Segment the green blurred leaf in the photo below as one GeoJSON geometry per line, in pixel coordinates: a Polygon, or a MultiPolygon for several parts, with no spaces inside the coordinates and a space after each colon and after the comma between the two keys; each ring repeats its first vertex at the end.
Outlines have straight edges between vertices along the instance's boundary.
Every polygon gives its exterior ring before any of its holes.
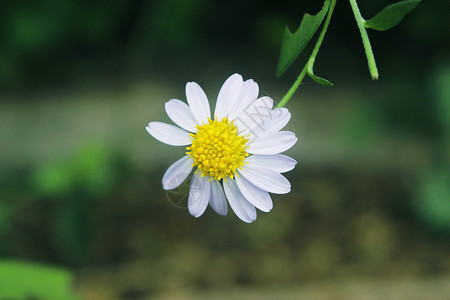
{"type": "Polygon", "coordinates": [[[323,78],[316,76],[313,71],[313,66],[315,61],[314,59],[310,59],[308,63],[307,73],[309,76],[311,78],[316,82],[322,85],[327,86],[333,86],[333,83],[323,78]]]}
{"type": "Polygon", "coordinates": [[[286,27],[283,37],[281,49],[280,57],[277,69],[277,76],[281,76],[292,64],[308,43],[321,24],[325,16],[328,11],[330,4],[330,0],[325,0],[324,4],[321,10],[315,15],[305,14],[298,29],[295,33],[291,33],[288,27],[286,27]]]}
{"type": "Polygon", "coordinates": [[[75,268],[82,265],[92,248],[93,238],[95,234],[98,222],[99,202],[86,197],[81,193],[74,192],[69,200],[64,202],[54,219],[52,223],[52,237],[59,254],[63,259],[65,264],[75,268]]]}
{"type": "Polygon", "coordinates": [[[433,91],[435,95],[433,98],[434,102],[435,109],[435,113],[443,129],[446,133],[448,138],[450,138],[450,80],[450,64],[443,63],[435,73],[433,77],[433,91]]]}
{"type": "Polygon", "coordinates": [[[387,30],[395,26],[400,23],[404,16],[410,12],[419,4],[421,0],[405,0],[388,6],[372,18],[368,20],[363,23],[365,27],[381,31],[387,30]]]}
{"type": "Polygon", "coordinates": [[[75,174],[76,174],[77,182],[87,190],[91,195],[98,195],[107,191],[113,185],[113,168],[114,158],[111,150],[103,146],[93,143],[95,144],[88,144],[81,149],[73,159],[72,163],[75,174]]]}
{"type": "Polygon", "coordinates": [[[444,167],[433,170],[423,182],[419,186],[418,198],[416,201],[416,208],[420,216],[432,226],[438,229],[449,231],[450,229],[450,184],[450,172],[444,167]]]}
{"type": "Polygon", "coordinates": [[[17,261],[0,261],[0,299],[19,300],[28,299],[51,300],[77,300],[81,299],[74,294],[71,288],[72,276],[68,271],[61,269],[32,263],[17,261]]]}
{"type": "Polygon", "coordinates": [[[113,154],[108,148],[94,143],[85,145],[70,157],[64,160],[50,161],[37,168],[32,177],[32,184],[38,193],[51,196],[68,194],[78,188],[85,190],[89,195],[99,195],[107,191],[113,183],[113,154]]]}
{"type": "Polygon", "coordinates": [[[72,170],[66,162],[51,162],[41,166],[37,168],[33,175],[32,180],[33,185],[38,193],[46,195],[59,195],[64,194],[69,192],[73,185],[73,179],[74,175],[72,170]]]}

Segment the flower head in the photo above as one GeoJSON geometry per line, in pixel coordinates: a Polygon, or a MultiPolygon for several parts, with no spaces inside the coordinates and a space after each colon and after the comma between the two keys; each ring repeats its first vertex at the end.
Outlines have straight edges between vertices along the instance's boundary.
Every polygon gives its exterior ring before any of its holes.
{"type": "Polygon", "coordinates": [[[269,193],[284,194],[289,192],[291,187],[289,182],[281,173],[292,170],[296,164],[295,160],[280,153],[292,147],[297,141],[295,134],[289,131],[280,131],[288,122],[291,115],[286,108],[273,108],[273,100],[268,97],[258,98],[259,89],[257,84],[251,79],[243,81],[241,74],[234,74],[227,79],[220,90],[217,100],[213,118],[211,118],[210,106],[206,95],[199,85],[194,82],[186,83],[186,94],[188,105],[178,99],[172,99],[165,104],[166,111],[171,120],[180,127],[160,122],[150,122],[146,128],[153,137],[164,143],[175,146],[186,146],[186,155],[171,165],[163,176],[162,183],[164,189],[171,190],[177,187],[187,179],[194,168],[195,170],[191,180],[188,202],[188,209],[193,216],[198,217],[203,214],[208,204],[219,214],[226,215],[228,209],[227,200],[233,210],[241,220],[250,223],[256,220],[256,208],[267,213],[274,207],[269,193]]]}

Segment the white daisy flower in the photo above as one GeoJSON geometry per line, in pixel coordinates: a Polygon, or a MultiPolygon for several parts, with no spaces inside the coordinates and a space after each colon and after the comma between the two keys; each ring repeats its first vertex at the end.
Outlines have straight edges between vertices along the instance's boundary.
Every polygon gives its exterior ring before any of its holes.
{"type": "Polygon", "coordinates": [[[189,212],[195,217],[202,216],[208,204],[219,214],[226,215],[228,209],[227,200],[237,216],[245,222],[250,223],[256,220],[256,208],[267,213],[274,207],[269,193],[282,194],[290,192],[291,184],[281,173],[292,170],[296,164],[295,160],[279,153],[286,151],[296,143],[297,138],[293,132],[280,130],[287,124],[291,116],[286,108],[273,108],[273,100],[268,97],[258,98],[259,89],[257,83],[250,79],[243,82],[242,75],[234,74],[225,81],[219,92],[213,118],[211,114],[208,99],[201,87],[195,82],[186,83],[186,94],[188,105],[176,98],[165,103],[166,111],[171,120],[180,127],[160,122],[150,122],[146,128],[153,137],[166,144],[176,146],[186,146],[186,155],[171,165],[163,176],[162,182],[164,190],[172,190],[185,181],[195,168],[190,184],[188,203],[189,212]]]}

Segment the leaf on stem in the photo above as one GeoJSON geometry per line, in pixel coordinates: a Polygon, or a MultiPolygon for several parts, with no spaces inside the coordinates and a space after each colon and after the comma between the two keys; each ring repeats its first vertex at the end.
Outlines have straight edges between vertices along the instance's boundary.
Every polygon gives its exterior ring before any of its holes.
{"type": "Polygon", "coordinates": [[[368,20],[363,23],[366,28],[374,29],[380,31],[384,31],[389,29],[395,26],[400,23],[404,16],[410,12],[419,4],[421,0],[406,0],[404,1],[398,2],[390,5],[386,7],[380,12],[372,18],[368,20]]]}
{"type": "Polygon", "coordinates": [[[288,27],[286,27],[283,37],[281,49],[280,57],[277,69],[277,76],[281,76],[292,64],[308,43],[321,24],[330,6],[330,0],[325,0],[323,7],[316,15],[305,14],[298,29],[295,33],[291,33],[288,27]]]}
{"type": "Polygon", "coordinates": [[[315,60],[316,59],[310,59],[307,64],[307,73],[309,76],[311,78],[316,82],[324,86],[332,86],[335,85],[331,82],[323,78],[316,76],[313,71],[313,67],[315,60]]]}

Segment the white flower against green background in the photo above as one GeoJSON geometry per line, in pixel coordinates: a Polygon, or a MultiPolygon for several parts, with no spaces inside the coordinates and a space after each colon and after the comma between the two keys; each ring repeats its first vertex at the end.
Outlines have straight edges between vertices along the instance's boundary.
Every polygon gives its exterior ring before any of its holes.
{"type": "Polygon", "coordinates": [[[213,117],[212,117],[207,96],[197,83],[189,82],[186,86],[186,94],[188,105],[178,99],[172,99],[165,104],[166,111],[171,120],[180,127],[160,122],[150,122],[146,128],[153,137],[164,143],[174,146],[186,146],[186,155],[171,165],[163,176],[162,183],[165,190],[175,189],[188,178],[193,169],[195,170],[190,183],[190,191],[188,201],[189,212],[195,217],[202,216],[208,204],[219,214],[226,215],[228,210],[227,200],[233,210],[240,219],[249,223],[256,220],[256,208],[267,213],[274,207],[269,193],[282,194],[290,192],[291,186],[289,182],[281,173],[292,170],[296,164],[295,160],[279,153],[286,151],[296,143],[297,138],[293,132],[280,130],[287,124],[291,116],[286,108],[273,108],[273,100],[268,97],[258,98],[259,87],[252,79],[243,81],[242,76],[235,73],[226,80],[219,92],[213,117]]]}

